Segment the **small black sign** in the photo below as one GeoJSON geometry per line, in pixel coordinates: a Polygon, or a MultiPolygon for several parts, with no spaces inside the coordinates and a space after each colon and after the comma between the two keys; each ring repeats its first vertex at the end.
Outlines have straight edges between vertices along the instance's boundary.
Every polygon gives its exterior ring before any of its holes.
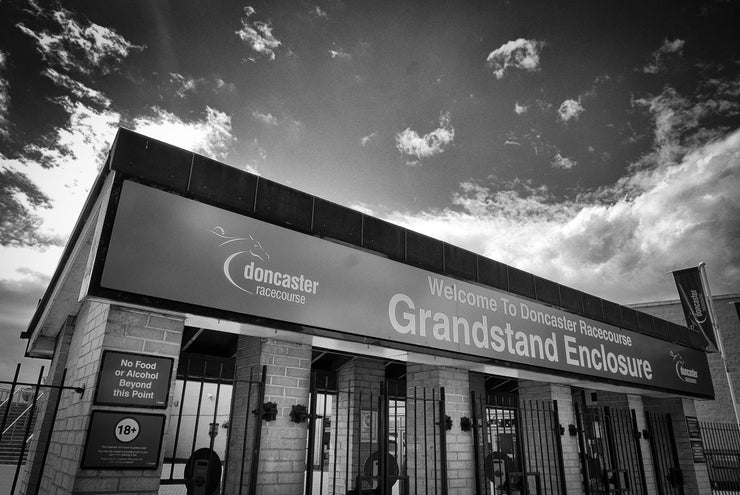
{"type": "Polygon", "coordinates": [[[702,439],[701,433],[700,424],[697,417],[687,416],[686,415],[685,419],[687,426],[688,434],[689,438],[694,439],[702,439]]]}
{"type": "Polygon", "coordinates": [[[96,410],[92,412],[88,429],[81,467],[85,469],[154,469],[158,468],[164,430],[165,414],[135,413],[130,413],[126,411],[106,411],[96,410]]]}
{"type": "Polygon", "coordinates": [[[691,439],[690,442],[693,458],[693,463],[705,463],[706,461],[703,442],[702,440],[691,439]]]}
{"type": "Polygon", "coordinates": [[[105,350],[103,354],[94,403],[101,405],[111,405],[128,407],[161,408],[166,408],[169,392],[174,359],[169,357],[161,357],[148,355],[105,350]]]}

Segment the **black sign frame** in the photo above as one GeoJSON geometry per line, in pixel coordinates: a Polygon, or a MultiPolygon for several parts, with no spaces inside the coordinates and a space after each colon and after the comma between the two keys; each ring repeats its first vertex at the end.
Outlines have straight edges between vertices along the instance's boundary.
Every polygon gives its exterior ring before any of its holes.
{"type": "MultiPolygon", "coordinates": [[[[157,470],[160,466],[160,457],[162,453],[165,426],[167,416],[162,413],[150,413],[125,411],[105,410],[93,410],[90,416],[80,464],[81,469],[122,470],[157,470]],[[159,432],[154,465],[134,465],[102,463],[96,449],[92,452],[90,449],[97,446],[90,440],[94,440],[93,435],[94,426],[97,426],[96,419],[99,421],[105,415],[137,419],[143,417],[155,418],[160,418],[159,432]]],[[[150,434],[142,435],[142,439],[151,439],[156,437],[150,434]]]]}
{"type": "Polygon", "coordinates": [[[98,405],[122,407],[131,407],[147,409],[167,409],[172,383],[172,374],[174,370],[174,359],[173,357],[131,352],[107,349],[103,351],[100,366],[96,382],[94,400],[93,404],[98,405]],[[125,357],[125,356],[163,360],[169,361],[169,371],[167,375],[166,390],[164,397],[164,402],[160,404],[148,404],[132,403],[130,398],[123,398],[119,401],[108,401],[100,399],[101,382],[104,377],[106,363],[111,363],[105,359],[115,354],[125,357]]]}

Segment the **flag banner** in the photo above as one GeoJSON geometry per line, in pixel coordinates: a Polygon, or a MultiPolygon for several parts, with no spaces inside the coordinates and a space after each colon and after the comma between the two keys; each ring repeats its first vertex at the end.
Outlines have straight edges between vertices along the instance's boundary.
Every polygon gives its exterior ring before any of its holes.
{"type": "Polygon", "coordinates": [[[702,334],[706,339],[709,345],[716,349],[718,348],[712,320],[709,310],[707,297],[705,289],[703,285],[699,267],[696,267],[673,272],[676,285],[688,328],[692,331],[702,334]]]}

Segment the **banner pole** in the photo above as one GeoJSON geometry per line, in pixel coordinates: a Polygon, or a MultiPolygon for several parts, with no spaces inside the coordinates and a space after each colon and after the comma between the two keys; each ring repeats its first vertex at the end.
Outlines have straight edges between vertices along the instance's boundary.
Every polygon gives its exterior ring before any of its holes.
{"type": "Polygon", "coordinates": [[[740,415],[738,411],[738,405],[736,399],[733,381],[728,368],[723,341],[720,331],[715,311],[713,305],[712,296],[706,272],[706,263],[702,261],[698,265],[707,301],[707,307],[709,311],[712,322],[713,329],[715,333],[722,364],[725,372],[731,399],[736,422],[740,427],[740,415]]]}

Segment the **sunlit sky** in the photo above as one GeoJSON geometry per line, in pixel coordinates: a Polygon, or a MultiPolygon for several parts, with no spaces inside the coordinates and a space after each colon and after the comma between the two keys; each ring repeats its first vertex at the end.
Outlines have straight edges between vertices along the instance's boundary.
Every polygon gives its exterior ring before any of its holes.
{"type": "Polygon", "coordinates": [[[317,1],[217,2],[129,0],[125,2],[67,1],[63,3],[5,0],[0,3],[0,153],[0,331],[14,341],[26,327],[119,126],[123,126],[446,241],[547,278],[624,304],[678,298],[670,271],[706,262],[713,293],[740,293],[740,89],[736,2],[517,1],[402,2],[317,1]]]}

